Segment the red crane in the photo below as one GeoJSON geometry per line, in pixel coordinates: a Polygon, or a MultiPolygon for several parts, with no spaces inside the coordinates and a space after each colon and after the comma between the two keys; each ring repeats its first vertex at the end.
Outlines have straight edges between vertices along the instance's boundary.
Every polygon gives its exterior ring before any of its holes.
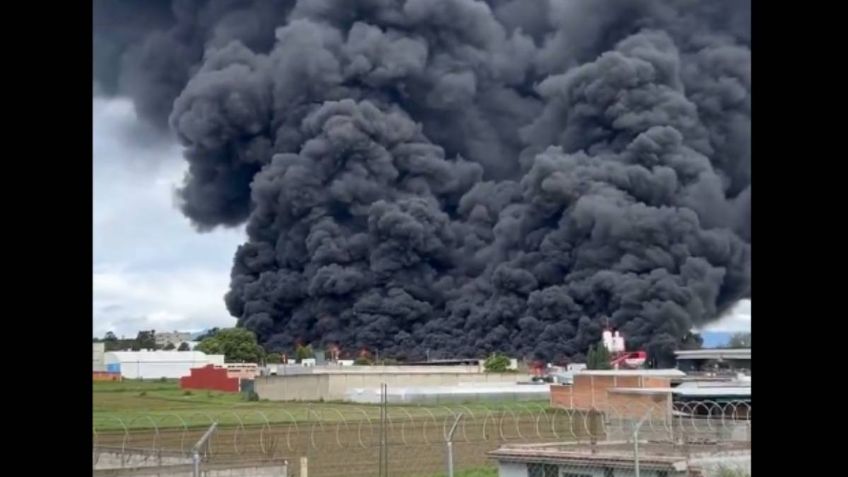
{"type": "Polygon", "coordinates": [[[625,348],[624,337],[617,331],[613,332],[607,328],[602,334],[602,344],[611,354],[610,365],[613,369],[618,369],[622,368],[629,369],[636,369],[642,367],[647,359],[647,353],[641,350],[628,352],[625,348]]]}

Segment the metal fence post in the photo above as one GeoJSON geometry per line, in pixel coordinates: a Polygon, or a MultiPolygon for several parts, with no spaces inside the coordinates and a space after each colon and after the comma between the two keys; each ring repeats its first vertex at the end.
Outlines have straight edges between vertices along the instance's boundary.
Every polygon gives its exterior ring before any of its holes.
{"type": "Polygon", "coordinates": [[[447,466],[447,477],[454,477],[453,449],[453,444],[452,440],[457,426],[459,422],[463,415],[461,413],[457,415],[451,428],[446,436],[447,466]]]}
{"type": "Polygon", "coordinates": [[[388,477],[388,449],[387,422],[388,418],[387,413],[387,403],[388,399],[387,394],[387,384],[383,383],[381,385],[380,422],[378,470],[379,477],[388,477]]]}
{"type": "Polygon", "coordinates": [[[193,460],[193,477],[199,477],[200,475],[200,455],[199,450],[195,450],[194,449],[192,458],[193,460]]]}
{"type": "Polygon", "coordinates": [[[640,428],[645,421],[651,414],[651,410],[648,410],[642,418],[636,423],[633,434],[634,444],[634,471],[635,477],[640,477],[640,473],[639,450],[638,446],[639,442],[639,432],[640,428]]]}
{"type": "Polygon", "coordinates": [[[201,457],[200,453],[202,448],[206,445],[209,439],[215,431],[218,424],[217,422],[213,422],[211,426],[197,442],[192,449],[193,471],[193,477],[200,477],[201,475],[200,467],[201,457]]]}

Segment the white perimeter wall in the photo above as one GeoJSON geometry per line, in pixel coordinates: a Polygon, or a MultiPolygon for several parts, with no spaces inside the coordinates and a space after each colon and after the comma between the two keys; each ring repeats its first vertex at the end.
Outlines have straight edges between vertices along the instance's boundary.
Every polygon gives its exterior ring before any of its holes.
{"type": "Polygon", "coordinates": [[[348,391],[355,388],[375,388],[384,383],[391,387],[426,386],[452,386],[464,383],[514,383],[522,377],[516,374],[476,373],[446,373],[442,372],[430,373],[418,372],[414,373],[350,373],[328,374],[310,374],[262,377],[255,379],[255,390],[260,398],[281,401],[312,401],[325,400],[340,401],[344,399],[348,391]]]}

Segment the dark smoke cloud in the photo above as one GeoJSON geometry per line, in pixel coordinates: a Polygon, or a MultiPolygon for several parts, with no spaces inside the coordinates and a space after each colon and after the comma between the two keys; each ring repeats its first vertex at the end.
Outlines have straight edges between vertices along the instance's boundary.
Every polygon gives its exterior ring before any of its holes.
{"type": "Polygon", "coordinates": [[[662,361],[692,327],[713,320],[737,300],[750,295],[750,92],[750,2],[521,0],[359,0],[114,2],[95,0],[95,86],[100,93],[131,96],[140,116],[161,127],[169,126],[184,146],[189,168],[181,194],[182,210],[200,230],[246,223],[249,240],[236,253],[226,307],[272,350],[286,349],[298,342],[336,342],[349,349],[368,348],[399,357],[478,355],[495,350],[544,359],[581,358],[607,323],[623,330],[634,347],[644,347],[662,361]]]}

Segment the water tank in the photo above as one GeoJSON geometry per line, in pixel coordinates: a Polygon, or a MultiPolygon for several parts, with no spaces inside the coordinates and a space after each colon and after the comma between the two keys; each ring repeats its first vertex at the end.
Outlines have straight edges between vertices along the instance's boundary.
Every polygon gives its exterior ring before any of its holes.
{"type": "Polygon", "coordinates": [[[612,352],[625,352],[625,345],[624,338],[616,331],[612,339],[613,343],[612,352]]]}
{"type": "Polygon", "coordinates": [[[604,330],[602,334],[602,342],[604,347],[609,350],[613,352],[614,345],[612,332],[608,330],[604,330]]]}

